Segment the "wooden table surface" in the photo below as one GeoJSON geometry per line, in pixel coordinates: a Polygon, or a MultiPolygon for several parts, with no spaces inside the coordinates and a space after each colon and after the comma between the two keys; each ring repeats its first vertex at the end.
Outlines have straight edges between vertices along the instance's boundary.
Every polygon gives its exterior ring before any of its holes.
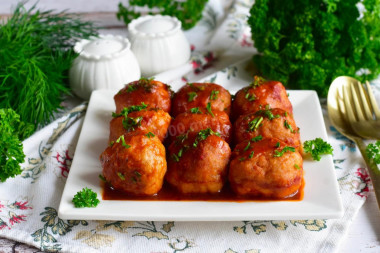
{"type": "MultiPolygon", "coordinates": [[[[347,234],[343,240],[342,240],[339,252],[351,252],[376,253],[380,253],[380,211],[378,208],[375,197],[373,192],[371,192],[363,207],[359,211],[357,217],[354,218],[347,234]]],[[[114,10],[110,7],[111,12],[105,13],[87,13],[83,15],[85,19],[98,21],[101,20],[101,25],[107,29],[107,32],[126,35],[126,29],[122,23],[116,20],[114,10]]],[[[0,238],[0,253],[17,252],[25,252],[29,253],[34,252],[42,252],[38,249],[18,242],[0,238]]],[[[0,3],[0,19],[8,15],[3,10],[15,1],[12,0],[2,0],[0,3]]],[[[80,4],[86,5],[87,1],[79,0],[70,2],[77,2],[77,4],[73,4],[75,10],[81,10],[80,4]]],[[[113,4],[115,7],[119,1],[112,0],[107,2],[107,4],[113,4]]],[[[60,1],[56,1],[54,4],[58,6],[60,1]]],[[[48,6],[48,10],[57,6],[48,6]]],[[[40,3],[47,2],[46,0],[40,0],[40,3]]],[[[67,5],[69,1],[64,1],[67,5]]],[[[103,10],[108,11],[105,7],[103,10]]],[[[102,2],[103,6],[105,1],[102,2]]]]}

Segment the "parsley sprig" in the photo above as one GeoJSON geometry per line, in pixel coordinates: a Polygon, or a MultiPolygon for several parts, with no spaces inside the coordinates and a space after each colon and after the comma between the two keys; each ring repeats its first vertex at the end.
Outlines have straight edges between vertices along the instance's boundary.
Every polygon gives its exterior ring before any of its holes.
{"type": "Polygon", "coordinates": [[[32,132],[34,127],[24,123],[25,122],[20,121],[20,116],[16,112],[11,109],[0,109],[0,181],[3,182],[10,177],[14,177],[22,172],[21,168],[19,164],[24,162],[25,156],[23,151],[23,147],[22,140],[32,132]]]}
{"type": "Polygon", "coordinates": [[[315,138],[317,139],[305,141],[303,145],[305,154],[306,153],[310,153],[313,159],[317,161],[320,161],[321,157],[321,155],[330,154],[332,155],[333,149],[331,145],[323,140],[322,138],[315,138]]]}
{"type": "Polygon", "coordinates": [[[77,192],[77,193],[72,200],[73,203],[76,208],[91,207],[96,207],[100,202],[100,201],[97,197],[97,193],[93,191],[93,190],[86,187],[81,190],[82,191],[77,192]]]}
{"type": "Polygon", "coordinates": [[[380,140],[377,140],[376,143],[372,144],[374,143],[369,144],[366,148],[366,153],[369,159],[373,159],[373,160],[376,164],[380,164],[380,140]]]}

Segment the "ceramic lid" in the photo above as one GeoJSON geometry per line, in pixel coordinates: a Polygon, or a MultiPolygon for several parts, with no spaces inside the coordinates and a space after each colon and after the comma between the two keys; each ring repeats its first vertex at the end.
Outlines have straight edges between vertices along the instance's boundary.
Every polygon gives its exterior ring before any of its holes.
{"type": "Polygon", "coordinates": [[[121,36],[105,35],[99,35],[99,37],[92,37],[89,39],[84,39],[76,43],[74,47],[74,51],[84,58],[100,60],[101,59],[110,59],[118,57],[122,55],[127,52],[130,48],[130,43],[128,39],[121,36]]]}
{"type": "Polygon", "coordinates": [[[156,15],[152,16],[151,15],[147,15],[134,20],[130,23],[128,27],[129,31],[133,36],[148,37],[152,38],[157,37],[163,37],[168,36],[180,30],[181,28],[181,22],[177,18],[169,16],[156,15]]]}

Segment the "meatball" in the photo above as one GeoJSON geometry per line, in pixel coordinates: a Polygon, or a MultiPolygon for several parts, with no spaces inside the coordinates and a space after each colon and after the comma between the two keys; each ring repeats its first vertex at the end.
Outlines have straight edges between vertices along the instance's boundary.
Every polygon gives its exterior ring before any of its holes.
{"type": "Polygon", "coordinates": [[[195,107],[205,108],[209,107],[209,110],[213,112],[216,111],[225,111],[229,115],[230,111],[231,101],[231,96],[229,92],[221,86],[213,83],[189,83],[182,87],[174,96],[172,103],[172,115],[175,117],[181,113],[186,112],[195,107]]]}
{"type": "Polygon", "coordinates": [[[227,169],[231,152],[229,145],[221,138],[213,134],[209,135],[205,132],[212,133],[211,129],[201,131],[197,134],[191,134],[182,139],[171,143],[168,149],[169,156],[168,161],[168,171],[166,177],[167,181],[182,193],[216,193],[221,190],[225,182],[227,174],[227,169]]]}
{"type": "Polygon", "coordinates": [[[286,111],[291,114],[293,114],[292,106],[288,98],[287,93],[284,86],[280,82],[276,81],[257,81],[261,79],[256,78],[255,81],[251,85],[240,90],[236,93],[234,101],[232,105],[232,115],[235,120],[238,116],[258,111],[259,110],[264,109],[267,104],[272,108],[280,108],[286,111]]]}
{"type": "Polygon", "coordinates": [[[172,92],[169,86],[161,82],[153,80],[147,79],[142,79],[135,81],[128,84],[115,95],[114,98],[116,106],[116,113],[120,113],[123,109],[125,107],[141,104],[142,102],[148,105],[149,108],[160,108],[166,112],[170,113],[171,103],[171,98],[172,92]]]}
{"type": "Polygon", "coordinates": [[[215,132],[220,133],[220,137],[225,141],[229,143],[231,138],[232,130],[232,126],[228,116],[225,112],[221,111],[214,111],[212,116],[207,110],[208,109],[196,107],[195,110],[191,110],[191,112],[187,112],[179,114],[172,122],[169,128],[168,132],[171,142],[175,140],[177,136],[185,133],[189,131],[198,132],[203,129],[210,128],[215,132]]]}
{"type": "Polygon", "coordinates": [[[136,135],[134,136],[121,136],[113,145],[106,148],[104,152],[100,155],[100,159],[103,169],[103,176],[112,186],[114,188],[133,195],[154,195],[161,189],[167,168],[165,153],[165,148],[158,138],[159,137],[148,137],[144,135],[136,135]]]}
{"type": "Polygon", "coordinates": [[[254,113],[242,115],[235,121],[234,126],[234,139],[236,143],[239,143],[261,135],[263,139],[264,138],[276,138],[286,143],[287,145],[292,146],[297,148],[301,147],[299,131],[293,118],[289,113],[279,108],[272,109],[260,110],[254,113]]]}
{"type": "Polygon", "coordinates": [[[257,142],[245,141],[238,144],[233,152],[230,164],[228,177],[231,187],[236,194],[248,196],[278,198],[285,198],[296,194],[301,187],[303,175],[303,162],[301,154],[295,148],[287,146],[285,143],[275,139],[264,139],[257,142]]]}
{"type": "Polygon", "coordinates": [[[123,115],[115,117],[110,121],[110,131],[109,142],[114,141],[122,135],[130,135],[147,134],[150,132],[158,137],[162,142],[166,135],[169,126],[171,121],[171,116],[166,112],[160,109],[149,108],[151,109],[144,109],[140,111],[136,111],[123,115]]]}

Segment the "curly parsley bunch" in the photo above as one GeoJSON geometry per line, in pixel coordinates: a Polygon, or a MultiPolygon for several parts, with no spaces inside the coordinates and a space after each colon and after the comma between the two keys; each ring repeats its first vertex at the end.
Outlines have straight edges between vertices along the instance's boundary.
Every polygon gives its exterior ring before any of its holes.
{"type": "Polygon", "coordinates": [[[251,16],[248,21],[252,31],[252,37],[256,47],[261,54],[254,57],[254,61],[264,76],[272,79],[281,81],[289,87],[296,89],[315,89],[321,97],[326,97],[329,86],[334,78],[341,75],[348,75],[363,80],[376,78],[380,73],[380,0],[306,0],[302,1],[292,0],[285,1],[279,0],[256,0],[250,11],[251,16]],[[361,17],[357,5],[362,5],[365,9],[361,17]]]}
{"type": "Polygon", "coordinates": [[[27,136],[28,136],[33,132],[34,126],[30,124],[20,121],[20,117],[14,110],[10,109],[0,109],[0,181],[5,182],[8,178],[17,176],[22,172],[21,168],[19,164],[24,162],[25,156],[23,149],[23,145],[21,141],[27,136]]]}

